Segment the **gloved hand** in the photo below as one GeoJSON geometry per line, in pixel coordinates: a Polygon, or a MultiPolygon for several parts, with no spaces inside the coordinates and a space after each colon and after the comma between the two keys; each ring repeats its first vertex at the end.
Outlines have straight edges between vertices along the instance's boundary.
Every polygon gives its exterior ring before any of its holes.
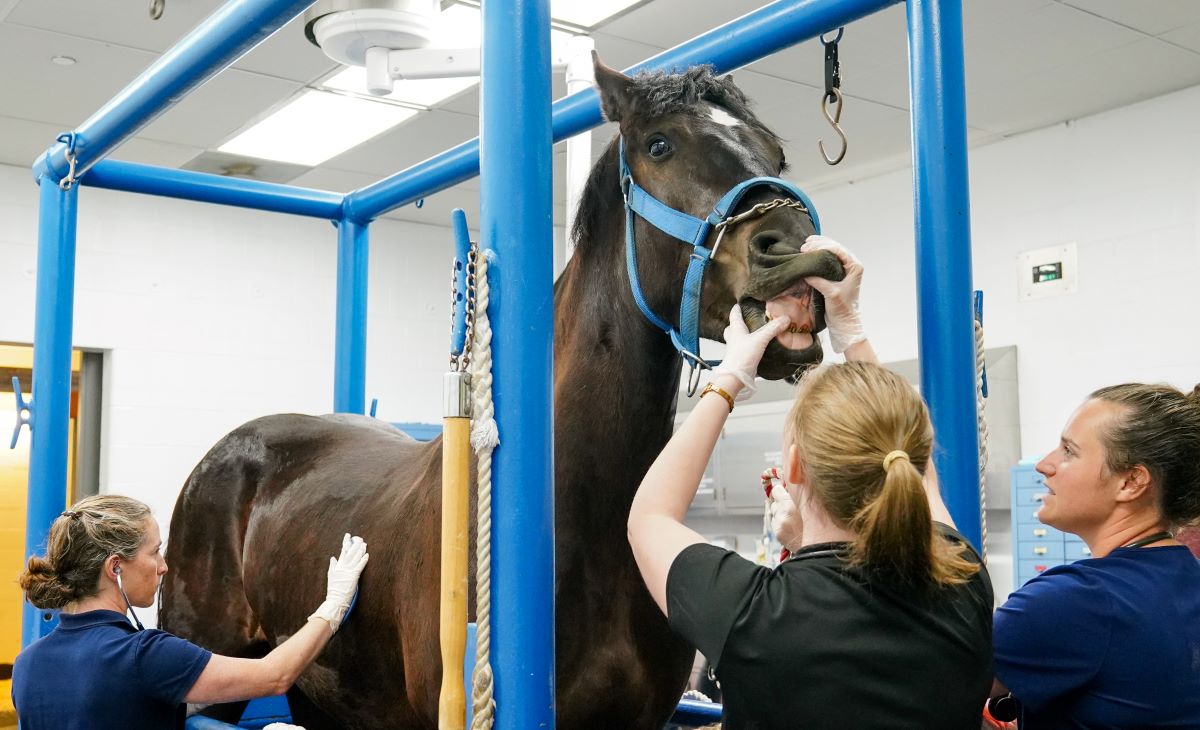
{"type": "Polygon", "coordinates": [[[819,250],[828,250],[840,260],[845,270],[845,277],[840,281],[836,282],[820,277],[808,277],[804,280],[825,297],[825,318],[833,350],[840,354],[852,345],[867,339],[859,313],[859,295],[864,269],[856,257],[834,240],[819,234],[808,237],[800,249],[803,254],[819,250]]]}
{"type": "Polygon", "coordinates": [[[327,577],[327,592],[326,599],[308,619],[319,618],[328,621],[332,629],[336,632],[350,605],[358,585],[359,577],[369,558],[364,541],[358,536],[352,537],[347,533],[344,537],[340,556],[336,559],[331,557],[327,577]]]}
{"type": "Polygon", "coordinates": [[[756,390],[755,379],[759,363],[768,344],[788,327],[790,319],[785,315],[773,319],[754,332],[750,333],[741,313],[740,305],[735,304],[730,313],[730,323],[724,332],[726,348],[723,360],[714,370],[714,376],[725,374],[731,375],[742,384],[733,394],[736,401],[742,401],[752,396],[756,390]]]}
{"type": "Polygon", "coordinates": [[[272,723],[265,726],[262,730],[306,730],[301,726],[295,725],[279,722],[281,723],[272,723]]]}

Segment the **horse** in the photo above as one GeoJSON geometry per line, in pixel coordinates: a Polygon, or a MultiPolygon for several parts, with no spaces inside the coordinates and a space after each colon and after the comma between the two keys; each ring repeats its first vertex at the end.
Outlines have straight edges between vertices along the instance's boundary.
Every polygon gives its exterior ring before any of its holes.
{"type": "MultiPolygon", "coordinates": [[[[819,224],[803,193],[778,177],[786,167],[781,140],[759,120],[734,80],[707,67],[627,76],[594,59],[602,112],[620,131],[591,170],[574,226],[575,252],[554,288],[554,457],[556,556],[556,723],[561,730],[660,730],[685,688],[695,650],[672,631],[643,584],[625,536],[629,505],[644,474],[672,433],[683,363],[702,368],[696,337],[720,340],[735,302],[751,330],[770,317],[787,312],[794,325],[769,345],[759,373],[767,378],[791,378],[823,357],[816,334],[824,325],[820,295],[803,282],[806,274],[842,278],[841,266],[829,252],[801,253],[800,246],[819,224]],[[680,242],[652,209],[657,204],[713,225],[694,229],[692,242],[680,242]],[[701,283],[688,271],[703,258],[701,283]]],[[[345,530],[364,536],[371,555],[354,612],[322,654],[287,693],[295,721],[311,730],[436,728],[441,664],[438,639],[441,439],[422,443],[365,416],[280,414],[252,420],[228,434],[193,468],[172,515],[159,617],[161,627],[219,653],[260,657],[296,630],[325,595],[324,561],[345,530]]],[[[212,708],[206,714],[235,720],[241,706],[212,708]]]]}

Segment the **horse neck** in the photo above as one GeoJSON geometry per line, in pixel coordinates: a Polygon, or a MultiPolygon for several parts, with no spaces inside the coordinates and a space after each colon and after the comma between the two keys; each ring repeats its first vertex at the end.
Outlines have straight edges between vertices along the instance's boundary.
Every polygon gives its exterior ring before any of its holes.
{"type": "Polygon", "coordinates": [[[618,531],[623,542],[629,504],[643,476],[672,433],[681,364],[668,336],[648,322],[634,304],[623,261],[622,241],[618,239],[598,245],[580,246],[561,278],[555,292],[555,430],[556,492],[559,526],[589,541],[598,532],[618,531]]]}

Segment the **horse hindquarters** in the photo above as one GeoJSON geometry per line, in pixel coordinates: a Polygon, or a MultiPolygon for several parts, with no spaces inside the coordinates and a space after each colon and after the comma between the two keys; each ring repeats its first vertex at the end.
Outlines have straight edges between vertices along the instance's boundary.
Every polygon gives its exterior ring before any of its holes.
{"type": "Polygon", "coordinates": [[[169,569],[162,582],[159,616],[159,627],[223,656],[262,657],[271,650],[249,605],[243,586],[243,544],[251,505],[267,455],[248,424],[223,438],[191,472],[179,497],[171,521],[166,557],[169,569]]]}

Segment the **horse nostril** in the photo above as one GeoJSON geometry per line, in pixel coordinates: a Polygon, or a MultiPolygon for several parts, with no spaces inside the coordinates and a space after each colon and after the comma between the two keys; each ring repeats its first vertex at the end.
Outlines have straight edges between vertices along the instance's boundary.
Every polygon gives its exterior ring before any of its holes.
{"type": "Polygon", "coordinates": [[[772,230],[758,233],[751,238],[750,245],[755,252],[761,254],[765,254],[769,252],[771,248],[780,242],[783,237],[780,232],[772,230]]]}

